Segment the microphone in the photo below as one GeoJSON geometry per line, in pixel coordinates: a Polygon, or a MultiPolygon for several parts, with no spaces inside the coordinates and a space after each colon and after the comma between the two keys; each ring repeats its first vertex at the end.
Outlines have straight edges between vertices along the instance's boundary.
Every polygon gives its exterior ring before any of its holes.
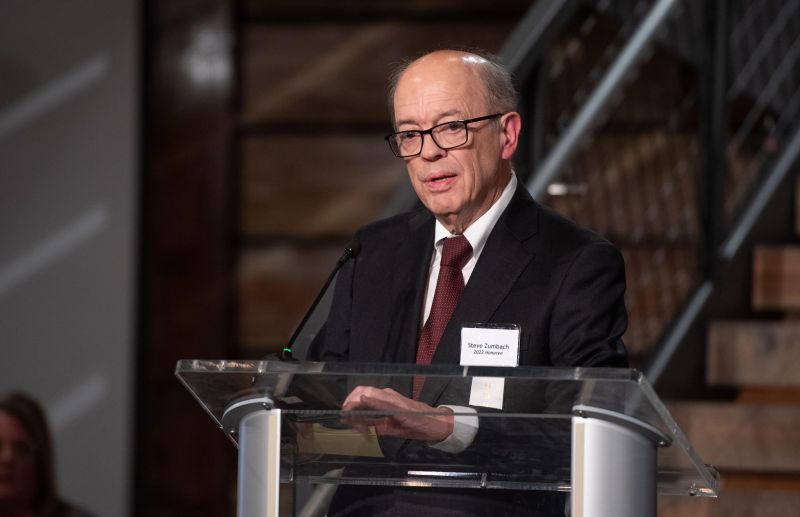
{"type": "Polygon", "coordinates": [[[282,350],[280,354],[281,360],[288,361],[296,360],[292,357],[292,350],[295,342],[311,316],[327,291],[335,276],[344,264],[351,259],[355,258],[361,250],[361,244],[355,237],[345,248],[330,274],[302,319],[291,336],[287,345],[282,350]]]}

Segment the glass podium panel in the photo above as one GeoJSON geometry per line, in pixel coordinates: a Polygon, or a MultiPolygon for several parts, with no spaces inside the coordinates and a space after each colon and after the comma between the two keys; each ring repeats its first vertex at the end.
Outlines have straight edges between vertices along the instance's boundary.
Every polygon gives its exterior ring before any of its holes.
{"type": "MultiPolygon", "coordinates": [[[[517,367],[513,368],[469,367],[442,365],[327,363],[270,361],[179,360],[175,374],[231,440],[237,444],[237,411],[254,403],[281,410],[280,478],[282,482],[302,481],[360,485],[423,486],[571,491],[572,419],[593,418],[611,422],[649,439],[657,446],[657,482],[659,494],[717,496],[720,478],[713,467],[703,464],[672,417],[640,372],[630,369],[517,367]],[[409,395],[414,376],[426,377],[421,399],[433,406],[448,405],[467,427],[474,426],[474,437],[457,452],[445,452],[427,443],[401,437],[379,436],[373,425],[390,416],[388,412],[341,410],[342,401],[357,385],[390,388],[409,395]]],[[[391,412],[392,418],[412,418],[421,425],[434,414],[421,411],[410,413],[391,412]]]]}

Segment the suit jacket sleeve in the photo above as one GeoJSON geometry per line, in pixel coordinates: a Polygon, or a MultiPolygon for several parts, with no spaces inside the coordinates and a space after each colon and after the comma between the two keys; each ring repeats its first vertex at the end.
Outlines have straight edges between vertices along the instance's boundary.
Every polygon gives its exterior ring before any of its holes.
{"type": "Polygon", "coordinates": [[[627,315],[624,303],[625,281],[624,263],[620,252],[607,241],[599,240],[588,244],[578,251],[565,273],[554,302],[549,332],[550,358],[553,365],[562,366],[594,366],[627,367],[626,353],[621,338],[627,326],[627,315]]]}

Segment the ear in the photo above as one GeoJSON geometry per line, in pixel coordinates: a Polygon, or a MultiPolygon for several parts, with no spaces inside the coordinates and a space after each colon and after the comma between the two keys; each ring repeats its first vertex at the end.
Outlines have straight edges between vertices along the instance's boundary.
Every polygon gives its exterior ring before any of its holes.
{"type": "Polygon", "coordinates": [[[517,147],[519,140],[519,136],[521,129],[521,118],[518,112],[510,112],[503,115],[500,121],[501,129],[502,158],[508,161],[512,157],[517,147]]]}

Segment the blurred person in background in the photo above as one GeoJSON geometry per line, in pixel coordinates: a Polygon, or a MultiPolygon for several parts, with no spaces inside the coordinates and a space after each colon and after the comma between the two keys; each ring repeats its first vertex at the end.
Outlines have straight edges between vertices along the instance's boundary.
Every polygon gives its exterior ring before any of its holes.
{"type": "Polygon", "coordinates": [[[12,393],[0,394],[0,517],[91,517],[88,513],[68,504],[59,498],[56,485],[52,443],[46,417],[40,405],[26,394],[12,393]]]}

